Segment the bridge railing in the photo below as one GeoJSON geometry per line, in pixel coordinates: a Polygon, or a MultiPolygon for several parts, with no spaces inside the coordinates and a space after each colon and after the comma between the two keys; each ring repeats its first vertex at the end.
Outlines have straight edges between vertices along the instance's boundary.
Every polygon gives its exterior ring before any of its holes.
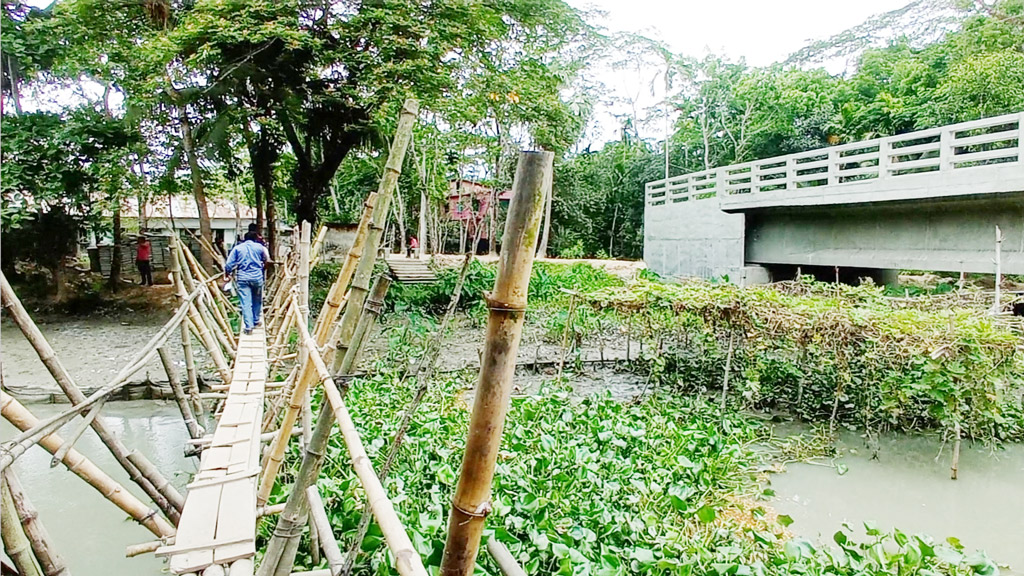
{"type": "Polygon", "coordinates": [[[646,185],[646,204],[651,207],[718,197],[723,210],[747,204],[760,195],[782,196],[809,193],[842,194],[855,188],[876,187],[880,190],[916,185],[912,176],[929,174],[933,177],[1011,163],[1024,164],[1024,112],[1022,112],[888,137],[857,142],[696,172],[651,182],[646,185]]]}

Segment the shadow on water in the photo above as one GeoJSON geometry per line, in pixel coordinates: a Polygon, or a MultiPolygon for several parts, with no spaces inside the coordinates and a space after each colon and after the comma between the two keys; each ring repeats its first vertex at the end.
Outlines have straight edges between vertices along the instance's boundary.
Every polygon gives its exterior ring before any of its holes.
{"type": "MultiPolygon", "coordinates": [[[[50,469],[50,454],[36,445],[15,462],[14,467],[58,551],[76,576],[118,576],[159,574],[167,570],[164,561],[149,554],[133,558],[125,558],[125,546],[153,540],[153,535],[104,498],[90,486],[61,465],[50,469]]],[[[103,409],[104,422],[127,446],[139,449],[157,466],[180,491],[184,492],[184,486],[196,469],[196,460],[182,456],[187,434],[176,406],[173,402],[143,401],[110,402],[103,409]]],[[[94,433],[89,429],[74,447],[146,503],[145,495],[132,483],[94,433]]],[[[68,408],[67,404],[29,404],[28,408],[41,420],[68,408]]],[[[0,429],[4,438],[11,438],[18,431],[4,420],[0,429]]],[[[78,424],[76,419],[61,431],[66,435],[78,424]]]]}
{"type": "Polygon", "coordinates": [[[842,432],[838,441],[836,463],[845,465],[847,471],[842,475],[834,468],[801,463],[787,465],[787,472],[771,476],[771,484],[777,495],[773,505],[780,513],[790,515],[795,522],[788,528],[798,535],[831,544],[833,535],[847,521],[860,537],[864,535],[864,522],[871,522],[884,531],[896,528],[908,533],[926,533],[940,541],[950,537],[958,538],[968,552],[981,549],[1000,565],[1009,565],[1015,574],[1024,573],[1024,547],[1021,540],[1024,533],[1024,445],[1011,445],[995,450],[965,443],[961,452],[958,481],[950,480],[950,445],[936,459],[941,443],[935,436],[889,434],[883,436],[872,446],[867,446],[863,438],[853,432],[842,432]]]}

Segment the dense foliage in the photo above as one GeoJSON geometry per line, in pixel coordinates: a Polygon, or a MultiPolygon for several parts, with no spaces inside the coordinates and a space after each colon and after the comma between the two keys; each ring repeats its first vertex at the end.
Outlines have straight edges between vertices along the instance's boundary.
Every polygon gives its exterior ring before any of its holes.
{"type": "Polygon", "coordinates": [[[988,441],[1024,439],[1024,413],[1019,402],[1024,385],[1024,355],[1018,346],[1020,335],[975,310],[943,305],[928,309],[926,297],[918,307],[897,306],[875,286],[848,287],[809,282],[746,288],[697,282],[672,285],[640,279],[626,287],[595,290],[588,295],[595,307],[619,310],[632,329],[647,341],[652,372],[678,390],[719,392],[730,355],[731,392],[738,403],[751,408],[787,410],[810,421],[848,422],[870,430],[962,429],[966,435],[988,441]]]}
{"type": "MultiPolygon", "coordinates": [[[[687,399],[666,388],[632,404],[616,401],[606,394],[579,399],[555,384],[534,395],[512,398],[495,477],[493,507],[485,536],[503,541],[531,574],[574,574],[602,576],[633,574],[711,574],[724,575],[821,574],[996,574],[995,564],[982,554],[965,555],[954,542],[937,544],[926,536],[881,532],[867,525],[868,539],[858,543],[850,532],[836,533],[837,549],[790,537],[784,528],[792,521],[762,504],[758,465],[771,455],[754,448],[763,437],[761,426],[698,396],[687,399]]],[[[475,375],[468,371],[446,374],[434,386],[411,424],[393,472],[384,482],[416,548],[428,566],[439,566],[444,543],[444,528],[459,467],[469,415],[464,397],[475,375]]],[[[432,335],[429,326],[415,322],[411,330],[391,330],[389,351],[376,363],[374,375],[353,382],[346,401],[378,470],[415,386],[400,378],[399,371],[432,335]]],[[[343,444],[334,436],[318,486],[343,547],[356,531],[363,502],[343,444]]],[[[388,574],[393,569],[379,530],[370,528],[355,574],[388,574]]],[[[479,573],[499,574],[488,554],[479,555],[479,573]]],[[[305,552],[300,552],[296,570],[315,567],[305,552]]],[[[289,489],[286,481],[272,497],[282,499],[289,489]]],[[[274,522],[263,522],[261,533],[266,538],[274,522]]],[[[295,465],[300,457],[296,448],[288,460],[295,465]]]]}

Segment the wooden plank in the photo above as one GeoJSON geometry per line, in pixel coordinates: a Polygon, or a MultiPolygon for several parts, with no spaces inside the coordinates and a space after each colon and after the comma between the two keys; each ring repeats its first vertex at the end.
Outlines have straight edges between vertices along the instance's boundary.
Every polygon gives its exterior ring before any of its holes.
{"type": "MultiPolygon", "coordinates": [[[[216,485],[189,491],[186,503],[177,530],[175,547],[193,547],[214,539],[216,526],[216,516],[219,510],[222,486],[216,485]]],[[[178,574],[201,569],[213,563],[214,553],[210,550],[196,550],[173,555],[170,560],[170,568],[173,573],[178,574]]]]}
{"type": "Polygon", "coordinates": [[[220,547],[214,550],[214,561],[218,563],[226,563],[242,558],[255,555],[256,505],[255,507],[256,479],[254,476],[224,486],[217,522],[217,539],[225,541],[239,539],[241,543],[220,547]],[[248,537],[244,542],[240,539],[248,537]]]}

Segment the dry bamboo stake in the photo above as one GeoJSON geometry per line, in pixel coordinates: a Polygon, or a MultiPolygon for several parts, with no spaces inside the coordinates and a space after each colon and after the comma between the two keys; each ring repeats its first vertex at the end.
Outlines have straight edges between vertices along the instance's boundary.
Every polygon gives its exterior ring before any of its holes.
{"type": "Polygon", "coordinates": [[[731,330],[723,379],[723,386],[721,404],[722,417],[725,418],[725,412],[727,405],[727,399],[729,383],[731,371],[731,367],[734,349],[734,342],[735,332],[731,330]]]}
{"type": "MultiPolygon", "coordinates": [[[[130,492],[93,463],[75,450],[71,448],[62,460],[69,470],[82,479],[135,520],[159,537],[173,536],[175,529],[154,511],[150,509],[130,492]]],[[[5,392],[0,391],[0,409],[4,418],[21,430],[29,430],[38,425],[39,421],[21,404],[5,392]]],[[[55,452],[64,444],[64,440],[56,433],[43,437],[38,444],[51,453],[55,452]]]]}
{"type": "Polygon", "coordinates": [[[0,491],[2,498],[0,505],[0,529],[5,551],[13,562],[20,576],[42,576],[42,572],[31,549],[31,544],[19,521],[11,493],[7,488],[6,481],[0,484],[0,491]]]}
{"type": "Polygon", "coordinates": [[[191,407],[183,389],[174,366],[173,361],[165,347],[160,347],[158,350],[161,362],[165,370],[169,383],[187,429],[190,437],[194,439],[202,437],[204,432],[192,412],[191,407]]]}
{"type": "Polygon", "coordinates": [[[461,471],[452,505],[448,534],[441,565],[441,576],[470,576],[473,571],[486,516],[490,510],[491,485],[509,399],[517,351],[524,321],[529,282],[546,194],[551,185],[553,154],[549,152],[521,152],[513,186],[514,192],[506,222],[497,278],[494,289],[487,297],[489,311],[487,337],[461,471]]]}
{"type": "MultiPolygon", "coordinates": [[[[264,563],[261,567],[261,576],[280,576],[288,573],[292,566],[299,542],[298,536],[309,512],[304,492],[305,488],[315,483],[323,458],[333,423],[331,416],[331,406],[324,402],[319,415],[311,441],[307,446],[295,481],[286,503],[286,511],[282,513],[264,557],[264,563]]],[[[320,378],[329,398],[333,389],[340,402],[340,395],[319,353],[313,345],[312,337],[304,326],[300,325],[300,339],[311,344],[311,353],[307,355],[308,363],[314,366],[313,374],[320,378]]],[[[367,310],[365,322],[372,322],[375,318],[371,310],[367,310]]],[[[374,300],[383,300],[383,294],[378,295],[375,291],[374,300]]],[[[364,333],[368,330],[364,327],[355,331],[364,333]]],[[[365,324],[362,318],[359,324],[365,324]]]]}
{"type": "Polygon", "coordinates": [[[346,355],[348,343],[352,342],[352,336],[368,292],[377,252],[388,216],[392,197],[397,186],[406,151],[410,141],[413,127],[419,108],[418,102],[412,98],[404,103],[385,167],[384,175],[379,184],[377,193],[378,198],[372,214],[370,227],[364,252],[365,256],[360,259],[354,275],[346,307],[337,330],[338,338],[331,337],[336,350],[333,362],[333,373],[340,373],[340,365],[346,355]]]}
{"type": "MultiPolygon", "coordinates": [[[[29,341],[52,376],[72,403],[79,404],[87,400],[85,396],[60,362],[52,348],[26,311],[5,277],[0,271],[0,288],[2,292],[3,304],[8,310],[9,315],[15,322],[29,341]]],[[[104,444],[129,475],[173,522],[177,522],[179,518],[178,511],[156,487],[159,483],[167,481],[158,473],[151,477],[136,468],[127,458],[128,450],[120,440],[105,427],[102,418],[96,418],[92,423],[93,428],[104,444]]]]}
{"type": "Polygon", "coordinates": [[[488,541],[486,546],[488,551],[504,576],[527,576],[527,574],[518,563],[515,558],[504,544],[492,536],[488,541]]]}
{"type": "Polygon", "coordinates": [[[91,425],[92,421],[97,417],[100,411],[105,404],[107,397],[103,397],[93,405],[83,419],[61,447],[52,455],[50,467],[56,467],[64,458],[69,450],[71,450],[84,433],[91,425]]]}
{"type": "Polygon", "coordinates": [[[311,527],[315,525],[320,536],[320,543],[332,574],[337,574],[344,561],[330,522],[325,510],[324,505],[316,486],[308,486],[306,493],[309,502],[310,514],[313,521],[311,527]]]}
{"type": "Polygon", "coordinates": [[[143,554],[155,552],[158,549],[163,546],[169,546],[174,544],[175,540],[174,538],[170,538],[165,540],[165,539],[156,540],[139,544],[135,544],[126,546],[125,557],[129,558],[138,556],[143,554]]]}
{"type": "Polygon", "coordinates": [[[961,429],[959,421],[957,421],[954,426],[954,433],[955,437],[953,447],[951,467],[951,480],[958,480],[958,471],[961,443],[961,429]]]}
{"type": "Polygon", "coordinates": [[[576,298],[577,294],[574,291],[571,295],[566,322],[563,332],[563,338],[561,343],[559,365],[556,379],[560,380],[562,376],[563,372],[569,333],[570,332],[573,319],[573,315],[576,305],[576,298]]]}
{"type": "MultiPolygon", "coordinates": [[[[1001,247],[1003,240],[1003,235],[998,224],[995,228],[995,286],[994,299],[993,314],[998,315],[1002,312],[1001,299],[1002,269],[1001,247]]],[[[955,470],[954,472],[954,480],[955,478],[955,470]]]]}
{"type": "Polygon", "coordinates": [[[364,203],[364,209],[358,225],[355,238],[337,277],[331,287],[315,324],[313,333],[318,344],[322,346],[329,335],[333,325],[339,314],[346,290],[358,263],[362,255],[372,216],[377,200],[377,192],[371,192],[364,203]]]}
{"type": "Polygon", "coordinates": [[[8,469],[3,472],[4,486],[10,493],[17,514],[25,534],[28,538],[34,554],[46,576],[70,576],[71,572],[67,567],[63,559],[53,546],[51,537],[45,527],[38,518],[38,513],[25,493],[18,478],[13,469],[8,469]]]}
{"type": "MultiPolygon", "coordinates": [[[[299,260],[298,276],[297,315],[297,323],[304,327],[308,327],[309,303],[310,242],[311,227],[309,222],[303,220],[300,224],[299,260]]],[[[311,394],[308,386],[302,399],[302,414],[301,419],[303,448],[310,443],[312,434],[312,421],[311,394]]],[[[319,555],[320,543],[317,527],[314,523],[310,523],[311,558],[314,564],[319,564],[320,559],[319,555]]],[[[303,340],[299,345],[299,353],[303,358],[309,353],[307,343],[303,340]]],[[[304,359],[302,363],[309,363],[304,359]]]]}

